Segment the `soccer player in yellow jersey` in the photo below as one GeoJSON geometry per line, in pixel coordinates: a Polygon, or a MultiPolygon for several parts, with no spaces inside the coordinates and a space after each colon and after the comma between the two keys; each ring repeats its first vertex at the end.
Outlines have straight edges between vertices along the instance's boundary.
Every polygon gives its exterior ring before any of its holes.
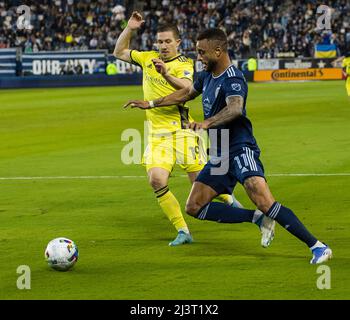
{"type": "MultiPolygon", "coordinates": [[[[146,117],[148,121],[148,143],[143,158],[143,163],[146,167],[149,180],[161,208],[178,232],[177,237],[168,245],[173,246],[194,242],[182,214],[180,205],[175,197],[168,187],[168,179],[176,162],[187,172],[189,178],[192,184],[205,163],[199,147],[199,137],[192,131],[185,128],[185,124],[194,121],[189,114],[188,107],[183,105],[174,105],[163,108],[150,109],[146,111],[146,117]]],[[[129,49],[132,32],[140,28],[144,21],[140,12],[133,12],[126,27],[120,35],[115,46],[114,55],[118,59],[138,65],[143,69],[143,87],[144,99],[151,101],[167,95],[179,89],[192,85],[194,69],[193,61],[178,52],[178,48],[181,42],[178,29],[175,25],[168,24],[158,27],[157,34],[157,41],[158,51],[138,51],[129,49]]],[[[230,195],[221,195],[219,199],[234,206],[240,206],[239,202],[230,195]]]]}
{"type": "Polygon", "coordinates": [[[335,65],[340,62],[342,63],[342,68],[344,68],[347,76],[346,84],[346,88],[348,96],[350,97],[350,51],[348,51],[345,55],[338,58],[338,59],[333,62],[333,65],[335,65]]]}
{"type": "Polygon", "coordinates": [[[346,87],[348,96],[350,97],[350,52],[347,56],[348,57],[344,57],[342,64],[342,67],[345,68],[346,74],[347,74],[346,87]]]}

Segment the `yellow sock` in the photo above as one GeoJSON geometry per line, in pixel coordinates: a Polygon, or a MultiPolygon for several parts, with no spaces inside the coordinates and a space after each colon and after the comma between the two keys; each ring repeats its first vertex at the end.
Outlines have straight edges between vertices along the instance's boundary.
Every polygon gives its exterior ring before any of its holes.
{"type": "Polygon", "coordinates": [[[215,199],[212,200],[218,202],[222,202],[234,207],[240,208],[244,208],[242,204],[235,198],[234,194],[231,195],[227,194],[220,194],[222,195],[218,195],[215,199]]]}
{"type": "Polygon", "coordinates": [[[233,203],[233,199],[231,195],[227,194],[221,194],[219,195],[214,199],[220,202],[223,202],[230,205],[233,203]]]}
{"type": "Polygon", "coordinates": [[[188,228],[182,214],[180,205],[175,197],[169,189],[167,185],[155,192],[158,202],[163,211],[170,221],[178,231],[181,230],[188,232],[188,228]]]}

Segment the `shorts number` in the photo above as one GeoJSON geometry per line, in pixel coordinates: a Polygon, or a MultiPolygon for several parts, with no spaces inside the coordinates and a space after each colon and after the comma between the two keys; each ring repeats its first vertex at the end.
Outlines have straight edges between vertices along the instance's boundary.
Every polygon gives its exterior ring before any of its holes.
{"type": "Polygon", "coordinates": [[[198,153],[199,155],[199,146],[194,146],[196,147],[189,147],[189,148],[192,153],[193,159],[196,160],[197,158],[198,153]]]}

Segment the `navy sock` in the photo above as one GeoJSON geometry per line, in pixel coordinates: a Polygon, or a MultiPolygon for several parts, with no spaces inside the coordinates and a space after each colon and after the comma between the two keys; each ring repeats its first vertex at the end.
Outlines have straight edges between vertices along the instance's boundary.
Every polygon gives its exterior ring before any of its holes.
{"type": "Polygon", "coordinates": [[[268,211],[266,215],[267,215],[272,219],[276,221],[288,231],[296,237],[308,245],[308,247],[312,247],[318,240],[311,234],[297,217],[290,209],[283,206],[279,203],[275,202],[268,211]]]}
{"type": "Polygon", "coordinates": [[[222,223],[235,223],[248,222],[252,222],[255,210],[244,209],[240,208],[232,207],[224,203],[216,202],[211,202],[203,207],[198,213],[196,218],[203,220],[207,220],[214,221],[222,223]]]}

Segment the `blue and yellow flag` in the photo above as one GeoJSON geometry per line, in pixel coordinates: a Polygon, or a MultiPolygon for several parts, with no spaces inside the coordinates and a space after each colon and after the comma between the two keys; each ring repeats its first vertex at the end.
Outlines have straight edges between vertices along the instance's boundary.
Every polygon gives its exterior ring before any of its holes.
{"type": "Polygon", "coordinates": [[[337,48],[335,44],[317,44],[315,47],[315,58],[332,58],[337,56],[337,48]]]}

